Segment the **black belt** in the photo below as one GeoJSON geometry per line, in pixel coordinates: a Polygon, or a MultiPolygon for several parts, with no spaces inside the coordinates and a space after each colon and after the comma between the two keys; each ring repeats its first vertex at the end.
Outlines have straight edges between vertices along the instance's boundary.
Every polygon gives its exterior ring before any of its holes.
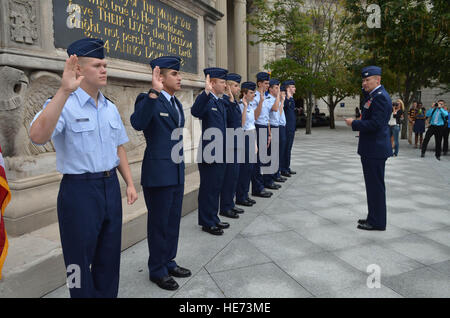
{"type": "Polygon", "coordinates": [[[64,178],[75,179],[95,179],[106,178],[111,177],[116,175],[116,168],[113,168],[112,170],[95,173],[72,174],[64,174],[64,178]]]}

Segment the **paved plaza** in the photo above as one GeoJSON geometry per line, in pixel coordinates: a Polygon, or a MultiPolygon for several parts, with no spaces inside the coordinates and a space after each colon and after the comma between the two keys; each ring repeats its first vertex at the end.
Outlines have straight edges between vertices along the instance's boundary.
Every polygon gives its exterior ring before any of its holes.
{"type": "MultiPolygon", "coordinates": [[[[231,224],[223,236],[214,236],[201,231],[197,224],[198,212],[194,211],[182,218],[177,263],[193,272],[192,278],[176,278],[181,287],[175,292],[162,290],[149,281],[147,264],[148,252],[146,239],[122,252],[119,297],[299,297],[450,297],[450,156],[443,156],[441,161],[436,160],[433,153],[434,143],[432,139],[425,158],[420,158],[420,151],[408,145],[407,140],[401,140],[399,157],[388,159],[386,166],[386,179],[388,219],[387,231],[360,231],[356,227],[358,218],[365,218],[367,213],[366,195],[360,159],[356,152],[358,139],[355,133],[338,121],[336,131],[326,127],[314,128],[311,135],[305,135],[304,129],[297,130],[293,153],[292,169],[298,171],[269,199],[256,198],[257,203],[237,219],[221,219],[231,224]],[[367,288],[367,266],[377,264],[381,271],[381,288],[367,288]]],[[[68,289],[63,286],[45,297],[68,297],[68,289]]]]}

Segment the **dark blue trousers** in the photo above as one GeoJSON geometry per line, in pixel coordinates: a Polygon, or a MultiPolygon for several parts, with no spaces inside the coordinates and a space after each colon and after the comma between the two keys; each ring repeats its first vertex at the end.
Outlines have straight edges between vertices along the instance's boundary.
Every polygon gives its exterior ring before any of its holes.
{"type": "Polygon", "coordinates": [[[175,268],[177,265],[175,261],[178,245],[179,232],[183,198],[184,192],[184,184],[162,187],[143,187],[143,191],[148,212],[148,218],[147,227],[148,235],[147,239],[149,251],[148,265],[150,278],[157,279],[168,275],[168,270],[175,268]]]}
{"type": "Polygon", "coordinates": [[[274,178],[278,178],[281,177],[281,172],[283,172],[287,170],[286,165],[287,164],[286,155],[287,140],[286,131],[286,126],[281,126],[280,124],[279,129],[279,167],[278,172],[274,174],[274,178]]]}
{"type": "Polygon", "coordinates": [[[117,297],[119,281],[122,221],[122,203],[119,182],[114,169],[110,177],[90,178],[89,174],[77,175],[64,175],[61,182],[57,202],[58,221],[64,260],[68,274],[69,291],[72,298],[113,298],[117,297]]]}
{"type": "Polygon", "coordinates": [[[295,134],[295,129],[293,130],[286,129],[286,137],[285,156],[285,162],[284,167],[285,171],[281,170],[283,172],[289,172],[290,170],[291,157],[291,153],[293,145],[295,134]]]}
{"type": "Polygon", "coordinates": [[[259,125],[255,124],[256,128],[256,136],[258,151],[257,158],[257,162],[253,165],[253,169],[251,178],[252,186],[252,193],[259,193],[264,190],[264,181],[263,177],[261,173],[261,167],[260,154],[261,148],[260,135],[260,131],[265,130],[267,131],[266,135],[268,136],[268,127],[266,126],[259,125]]]}
{"type": "MultiPolygon", "coordinates": [[[[256,138],[254,142],[250,137],[250,135],[254,135],[255,130],[246,131],[244,148],[245,158],[245,162],[239,164],[239,173],[237,186],[236,191],[236,201],[242,202],[249,198],[250,181],[253,173],[254,165],[250,157],[250,151],[255,151],[255,144],[256,138]]],[[[256,156],[253,158],[256,159],[256,156]]]]}
{"type": "MultiPolygon", "coordinates": [[[[271,185],[274,183],[274,179],[278,172],[274,174],[262,174],[264,186],[266,187],[271,185]]],[[[278,140],[272,139],[269,146],[267,150],[267,154],[270,156],[272,156],[272,146],[274,143],[278,143],[280,142],[279,138],[278,140]]],[[[279,126],[271,126],[271,129],[272,131],[276,129],[279,130],[279,126]]],[[[265,164],[261,164],[261,166],[269,166],[273,163],[270,161],[269,162],[265,164]]],[[[279,152],[278,154],[273,154],[279,156],[279,152]]],[[[272,137],[274,136],[272,133],[272,137]]]]}
{"type": "Polygon", "coordinates": [[[220,196],[220,211],[226,211],[230,210],[235,207],[234,198],[236,194],[236,190],[238,182],[239,174],[240,164],[236,161],[232,163],[226,163],[225,174],[220,196]]]}
{"type": "Polygon", "coordinates": [[[382,159],[377,159],[361,157],[362,166],[365,180],[367,198],[368,208],[368,215],[367,220],[370,225],[384,230],[386,226],[386,199],[384,178],[385,174],[385,166],[386,158],[382,159]]]}
{"type": "Polygon", "coordinates": [[[210,164],[204,163],[199,163],[198,165],[200,176],[200,183],[198,201],[198,220],[200,226],[211,227],[215,225],[221,221],[218,217],[219,204],[219,200],[225,175],[226,165],[225,163],[214,163],[210,164]]]}

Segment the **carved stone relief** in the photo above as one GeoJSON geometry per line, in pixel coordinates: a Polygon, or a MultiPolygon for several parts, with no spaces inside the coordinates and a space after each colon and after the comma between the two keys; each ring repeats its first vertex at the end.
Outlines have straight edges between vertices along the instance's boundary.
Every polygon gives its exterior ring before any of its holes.
{"type": "Polygon", "coordinates": [[[29,44],[36,44],[38,39],[37,4],[35,0],[9,0],[9,15],[10,37],[12,41],[20,43],[29,44]]]}

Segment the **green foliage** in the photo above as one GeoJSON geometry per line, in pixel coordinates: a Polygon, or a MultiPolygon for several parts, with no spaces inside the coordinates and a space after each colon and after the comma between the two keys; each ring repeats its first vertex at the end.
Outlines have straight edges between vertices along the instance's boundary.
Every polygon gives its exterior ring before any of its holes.
{"type": "Polygon", "coordinates": [[[272,75],[282,80],[290,78],[296,80],[297,94],[306,99],[308,120],[306,133],[310,133],[310,122],[313,104],[313,98],[321,98],[328,104],[331,114],[339,101],[346,97],[359,94],[361,85],[359,77],[359,71],[355,73],[355,69],[359,69],[361,61],[365,58],[364,50],[354,48],[351,42],[354,25],[347,23],[343,23],[348,17],[338,1],[317,0],[306,5],[303,0],[292,0],[280,1],[270,4],[264,0],[255,0],[253,4],[254,10],[248,17],[248,21],[253,27],[251,33],[257,35],[259,42],[282,46],[286,52],[286,58],[269,62],[266,67],[272,70],[272,75]]]}

